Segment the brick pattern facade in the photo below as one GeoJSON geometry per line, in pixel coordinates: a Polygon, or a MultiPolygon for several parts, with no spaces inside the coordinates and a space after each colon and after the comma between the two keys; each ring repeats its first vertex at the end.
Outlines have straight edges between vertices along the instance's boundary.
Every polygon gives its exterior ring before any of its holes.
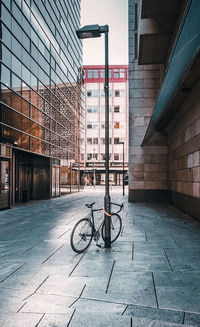
{"type": "MultiPolygon", "coordinates": [[[[184,200],[186,195],[187,196],[195,198],[192,202],[197,203],[200,196],[200,101],[199,97],[200,87],[200,83],[199,83],[188,98],[167,128],[169,148],[169,188],[172,192],[184,194],[184,200]]],[[[192,214],[192,208],[188,208],[192,214]]]]}

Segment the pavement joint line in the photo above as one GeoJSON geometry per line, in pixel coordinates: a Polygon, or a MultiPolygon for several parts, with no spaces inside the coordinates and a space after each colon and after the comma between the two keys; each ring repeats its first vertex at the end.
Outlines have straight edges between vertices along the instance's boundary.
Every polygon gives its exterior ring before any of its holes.
{"type": "Polygon", "coordinates": [[[47,230],[47,232],[51,230],[57,226],[58,225],[54,225],[54,226],[47,230]]]}
{"type": "Polygon", "coordinates": [[[87,252],[87,250],[81,257],[76,264],[70,273],[69,276],[70,277],[80,262],[87,252]]]}
{"type": "Polygon", "coordinates": [[[67,325],[67,327],[69,327],[70,324],[76,311],[76,309],[74,309],[74,310],[67,325]]]}
{"type": "Polygon", "coordinates": [[[4,254],[4,255],[0,257],[0,259],[4,258],[4,257],[8,256],[8,254],[4,254]]]}
{"type": "Polygon", "coordinates": [[[48,259],[46,259],[41,263],[44,264],[45,263],[56,253],[65,245],[63,243],[59,248],[54,251],[51,255],[46,258],[48,259]]]}
{"type": "Polygon", "coordinates": [[[1,279],[0,284],[4,282],[6,280],[11,276],[14,274],[25,265],[25,263],[19,267],[7,276],[2,280],[1,279]]]}
{"type": "Polygon", "coordinates": [[[134,242],[132,242],[132,262],[134,258],[134,242]]]}
{"type": "Polygon", "coordinates": [[[157,296],[155,282],[153,272],[152,273],[152,278],[154,290],[155,297],[156,301],[157,307],[159,310],[159,305],[157,296]]]}
{"type": "Polygon", "coordinates": [[[165,249],[163,249],[167,260],[170,268],[171,270],[172,273],[173,271],[173,269],[167,254],[165,249]]]}
{"type": "Polygon", "coordinates": [[[39,242],[35,244],[30,248],[26,250],[22,253],[22,255],[28,252],[38,245],[45,240],[40,240],[39,242]]]}
{"type": "Polygon", "coordinates": [[[185,320],[186,312],[184,312],[183,315],[182,325],[184,325],[185,320]]]}
{"type": "Polygon", "coordinates": [[[79,296],[80,299],[86,287],[86,284],[85,284],[79,296]]]}
{"type": "Polygon", "coordinates": [[[36,327],[38,326],[44,317],[45,315],[45,313],[44,313],[41,318],[40,318],[38,322],[35,326],[36,327]]]}
{"type": "Polygon", "coordinates": [[[19,313],[22,308],[28,303],[26,302],[18,309],[17,313],[19,313]]]}
{"type": "Polygon", "coordinates": [[[148,241],[146,228],[145,230],[145,234],[146,244],[148,241]]]}
{"type": "Polygon", "coordinates": [[[72,229],[70,227],[68,230],[63,233],[58,237],[56,238],[58,239],[62,237],[64,235],[72,229]]]}
{"type": "Polygon", "coordinates": [[[49,274],[41,283],[40,285],[39,283],[39,285],[33,293],[32,293],[22,300],[23,301],[24,301],[29,298],[35,294],[36,294],[36,293],[40,287],[44,284],[49,277],[49,274]]]}
{"type": "Polygon", "coordinates": [[[179,249],[180,247],[174,237],[172,233],[171,236],[173,240],[177,246],[179,249]]]}
{"type": "Polygon", "coordinates": [[[105,294],[107,294],[111,279],[114,268],[115,263],[115,259],[113,262],[113,263],[110,274],[106,289],[105,294]]]}
{"type": "Polygon", "coordinates": [[[121,315],[123,316],[127,309],[128,309],[129,305],[127,305],[121,315]]]}
{"type": "Polygon", "coordinates": [[[71,308],[79,299],[80,301],[80,295],[78,298],[71,303],[68,307],[69,308],[71,308]]]}

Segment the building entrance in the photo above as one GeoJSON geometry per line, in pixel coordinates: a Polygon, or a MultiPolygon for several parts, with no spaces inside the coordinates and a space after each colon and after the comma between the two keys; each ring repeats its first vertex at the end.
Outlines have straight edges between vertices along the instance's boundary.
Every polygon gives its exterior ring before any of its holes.
{"type": "Polygon", "coordinates": [[[2,160],[1,158],[0,163],[0,209],[8,208],[10,204],[10,192],[9,183],[10,175],[9,170],[10,172],[9,165],[9,160],[2,160]]]}

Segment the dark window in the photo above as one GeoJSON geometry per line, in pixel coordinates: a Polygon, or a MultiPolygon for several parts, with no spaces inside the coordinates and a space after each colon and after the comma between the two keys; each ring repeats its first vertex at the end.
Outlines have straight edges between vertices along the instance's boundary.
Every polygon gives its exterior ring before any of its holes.
{"type": "Polygon", "coordinates": [[[114,144],[119,144],[119,138],[114,138],[114,144]]]}
{"type": "Polygon", "coordinates": [[[115,113],[119,113],[120,111],[120,106],[114,106],[114,111],[115,113]]]}
{"type": "Polygon", "coordinates": [[[137,59],[138,45],[138,35],[139,34],[135,33],[135,40],[134,38],[135,43],[134,54],[135,59],[137,59]]]}
{"type": "Polygon", "coordinates": [[[92,138],[87,138],[87,143],[88,145],[92,145],[92,138]]]}
{"type": "Polygon", "coordinates": [[[120,97],[120,91],[119,90],[115,90],[115,97],[120,97]]]}

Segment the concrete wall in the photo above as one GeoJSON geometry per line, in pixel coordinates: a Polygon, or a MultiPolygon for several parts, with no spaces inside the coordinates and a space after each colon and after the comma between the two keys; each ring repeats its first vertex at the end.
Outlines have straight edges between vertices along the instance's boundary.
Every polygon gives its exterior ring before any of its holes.
{"type": "Polygon", "coordinates": [[[129,72],[129,106],[129,143],[129,201],[152,201],[159,200],[166,198],[166,194],[168,189],[168,184],[167,179],[168,169],[167,165],[168,151],[167,140],[166,136],[161,135],[157,135],[146,145],[142,146],[142,142],[154,108],[160,85],[160,65],[151,65],[139,66],[135,60],[133,63],[130,63],[129,72]]]}
{"type": "Polygon", "coordinates": [[[168,134],[169,152],[168,160],[169,164],[169,188],[172,193],[172,199],[173,203],[184,211],[195,217],[200,218],[200,82],[199,82],[173,119],[166,130],[168,134]]]}

